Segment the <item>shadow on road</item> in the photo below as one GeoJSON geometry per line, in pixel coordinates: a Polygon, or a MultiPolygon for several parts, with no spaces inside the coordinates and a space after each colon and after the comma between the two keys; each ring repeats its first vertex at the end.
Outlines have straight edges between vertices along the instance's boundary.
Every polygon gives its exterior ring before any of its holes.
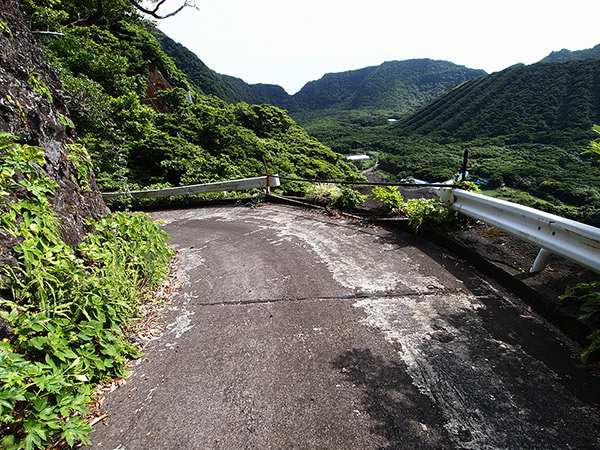
{"type": "Polygon", "coordinates": [[[388,440],[388,445],[380,449],[448,449],[454,447],[446,434],[440,426],[443,421],[427,397],[419,393],[414,387],[403,363],[386,360],[379,355],[374,355],[370,349],[352,349],[339,356],[333,362],[333,366],[343,372],[350,382],[363,390],[363,407],[374,423],[372,431],[388,440]]]}

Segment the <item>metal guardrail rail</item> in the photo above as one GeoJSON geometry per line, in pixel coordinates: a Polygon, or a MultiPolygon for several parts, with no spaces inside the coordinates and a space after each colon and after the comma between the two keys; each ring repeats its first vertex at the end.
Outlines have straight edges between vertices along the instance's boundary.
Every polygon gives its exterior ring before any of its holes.
{"type": "MultiPolygon", "coordinates": [[[[537,272],[544,269],[553,253],[573,261],[593,271],[600,273],[600,228],[595,227],[514,203],[462,190],[445,183],[443,187],[439,188],[440,199],[456,211],[496,227],[540,247],[540,251],[529,272],[537,272]]],[[[156,198],[253,189],[263,189],[268,192],[270,187],[279,187],[281,182],[279,175],[267,175],[258,177],[152,190],[106,193],[102,193],[103,199],[114,199],[123,196],[129,196],[137,198],[156,198]]]]}
{"type": "Polygon", "coordinates": [[[593,271],[600,273],[600,228],[595,227],[514,203],[458,189],[440,188],[440,199],[456,211],[496,227],[542,248],[529,272],[538,272],[544,269],[552,254],[557,254],[593,271]]]}
{"type": "Polygon", "coordinates": [[[137,198],[159,198],[171,196],[176,196],[200,194],[228,191],[233,191],[255,189],[267,189],[280,186],[280,180],[278,175],[270,175],[251,178],[209,183],[168,188],[151,190],[120,192],[102,193],[103,199],[113,199],[125,196],[129,196],[137,198]]]}

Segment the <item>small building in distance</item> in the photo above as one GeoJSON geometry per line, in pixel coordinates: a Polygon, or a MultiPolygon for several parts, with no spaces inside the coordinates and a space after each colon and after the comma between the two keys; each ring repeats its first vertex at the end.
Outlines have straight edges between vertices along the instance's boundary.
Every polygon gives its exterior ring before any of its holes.
{"type": "Polygon", "coordinates": [[[369,160],[370,158],[368,155],[364,154],[356,154],[354,155],[349,155],[345,157],[348,160],[352,161],[369,160]]]}

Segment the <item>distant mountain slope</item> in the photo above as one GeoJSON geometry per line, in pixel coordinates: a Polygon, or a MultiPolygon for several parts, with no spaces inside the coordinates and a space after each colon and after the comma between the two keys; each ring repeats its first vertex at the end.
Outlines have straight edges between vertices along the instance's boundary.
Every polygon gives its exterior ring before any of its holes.
{"type": "Polygon", "coordinates": [[[155,30],[155,34],[161,45],[162,50],[175,61],[176,66],[187,75],[189,80],[204,93],[213,95],[229,103],[245,102],[249,104],[269,104],[290,110],[297,109],[295,101],[281,86],[264,84],[249,84],[239,78],[219,74],[205,65],[199,57],[184,46],[174,41],[159,30],[155,30]]]}
{"type": "Polygon", "coordinates": [[[154,33],[160,44],[162,50],[169,56],[174,59],[177,68],[186,74],[189,80],[205,94],[214,95],[219,98],[230,103],[234,103],[240,100],[228,85],[224,81],[219,74],[208,67],[192,52],[184,46],[176,42],[157,29],[155,29],[154,33]]]}
{"type": "Polygon", "coordinates": [[[600,58],[600,43],[594,47],[590,49],[581,50],[577,51],[572,51],[567,49],[563,49],[559,51],[555,51],[540,61],[544,63],[559,62],[565,62],[579,59],[600,58]]]}
{"type": "Polygon", "coordinates": [[[296,110],[297,106],[294,98],[287,93],[281,86],[268,84],[248,84],[242,79],[227,75],[220,75],[222,80],[234,94],[236,101],[242,101],[251,104],[270,104],[288,110],[296,110]]]}
{"type": "Polygon", "coordinates": [[[594,123],[600,123],[600,59],[588,59],[552,64],[540,63],[528,66],[518,66],[470,81],[450,91],[413,114],[402,119],[393,126],[400,134],[431,134],[468,140],[483,137],[509,136],[514,142],[554,142],[584,138],[594,123]]]}
{"type": "Polygon", "coordinates": [[[227,75],[220,75],[206,66],[197,56],[182,45],[177,43],[159,31],[157,36],[165,53],[173,58],[178,68],[188,75],[189,79],[205,93],[214,95],[230,103],[243,101],[250,104],[270,104],[294,112],[321,110],[325,109],[344,110],[370,110],[390,110],[400,113],[412,111],[434,99],[448,90],[468,80],[485,74],[484,70],[474,70],[448,62],[425,59],[417,59],[405,61],[390,61],[377,66],[338,73],[327,74],[319,80],[308,82],[297,94],[289,95],[281,86],[264,84],[248,84],[242,79],[227,75]]]}
{"type": "Polygon", "coordinates": [[[294,96],[301,110],[328,109],[342,110],[363,109],[393,110],[400,113],[410,111],[422,106],[445,92],[466,81],[485,74],[484,70],[474,70],[448,62],[425,59],[415,59],[404,61],[389,61],[377,66],[339,73],[327,74],[319,80],[308,83],[294,96]]]}

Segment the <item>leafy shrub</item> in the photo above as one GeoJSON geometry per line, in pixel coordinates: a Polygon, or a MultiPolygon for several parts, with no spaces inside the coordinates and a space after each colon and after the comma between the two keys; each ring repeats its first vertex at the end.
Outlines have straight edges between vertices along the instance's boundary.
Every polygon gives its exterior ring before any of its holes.
{"type": "Polygon", "coordinates": [[[11,29],[1,20],[0,21],[0,33],[5,33],[10,37],[12,38],[13,37],[11,29]]]}
{"type": "Polygon", "coordinates": [[[384,187],[380,186],[373,187],[371,197],[377,199],[383,203],[384,212],[394,214],[399,214],[403,209],[404,200],[402,194],[398,190],[398,186],[388,186],[384,187]]]}
{"type": "Polygon", "coordinates": [[[412,230],[417,232],[421,226],[425,224],[429,226],[439,224],[447,220],[449,216],[449,210],[438,199],[410,199],[402,206],[402,210],[409,216],[409,225],[412,230]]]}
{"type": "Polygon", "coordinates": [[[334,203],[335,207],[343,211],[349,211],[364,203],[366,197],[355,190],[349,188],[345,188],[341,193],[334,203]]]}
{"type": "Polygon", "coordinates": [[[92,388],[99,382],[111,378],[125,376],[126,359],[137,356],[137,349],[127,342],[127,322],[136,316],[139,297],[164,279],[172,252],[166,245],[167,236],[145,214],[127,215],[123,213],[89,222],[91,231],[76,252],[60,238],[60,222],[45,196],[54,194],[55,184],[35,168],[45,165],[44,149],[19,144],[8,133],[0,133],[0,193],[6,196],[18,192],[18,200],[1,204],[0,224],[20,242],[12,249],[20,264],[16,267],[4,266],[0,289],[10,292],[10,299],[0,298],[0,316],[7,321],[15,334],[0,343],[0,430],[2,448],[7,450],[45,448],[60,438],[72,447],[77,441],[90,443],[86,435],[92,429],[83,418],[92,388]]]}
{"type": "Polygon", "coordinates": [[[471,192],[480,193],[481,193],[481,191],[478,185],[473,182],[465,180],[459,180],[455,182],[454,181],[454,186],[460,189],[471,192]]]}
{"type": "Polygon", "coordinates": [[[340,189],[336,184],[319,183],[309,185],[306,191],[306,196],[316,202],[331,204],[335,203],[342,193],[342,189],[340,189]]]}
{"type": "MultiPolygon", "coordinates": [[[[597,162],[600,162],[600,138],[598,138],[592,141],[591,140],[588,150],[585,151],[584,154],[591,154],[597,162]]],[[[594,125],[594,129],[599,135],[600,133],[600,126],[596,125],[594,125]]]]}

